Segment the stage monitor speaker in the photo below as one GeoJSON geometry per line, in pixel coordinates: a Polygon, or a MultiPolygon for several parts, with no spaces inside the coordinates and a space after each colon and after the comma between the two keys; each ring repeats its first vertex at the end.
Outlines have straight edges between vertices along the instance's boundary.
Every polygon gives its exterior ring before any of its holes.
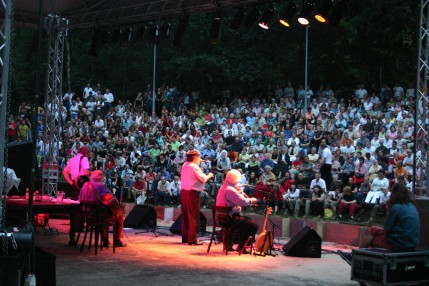
{"type": "MultiPolygon", "coordinates": [[[[180,215],[173,224],[170,228],[170,231],[171,233],[181,235],[182,217],[182,215],[180,215]]],[[[206,228],[207,220],[203,213],[200,210],[200,228],[199,233],[205,234],[206,232],[206,228]]]]}
{"type": "Polygon", "coordinates": [[[124,227],[129,228],[155,229],[157,226],[157,214],[155,210],[152,206],[142,205],[136,205],[133,209],[124,220],[124,227]]]}
{"type": "Polygon", "coordinates": [[[299,232],[295,236],[290,239],[290,241],[283,246],[283,250],[286,256],[291,256],[300,257],[321,258],[321,249],[322,241],[321,237],[317,233],[317,232],[312,229],[308,226],[306,226],[299,232]]]}

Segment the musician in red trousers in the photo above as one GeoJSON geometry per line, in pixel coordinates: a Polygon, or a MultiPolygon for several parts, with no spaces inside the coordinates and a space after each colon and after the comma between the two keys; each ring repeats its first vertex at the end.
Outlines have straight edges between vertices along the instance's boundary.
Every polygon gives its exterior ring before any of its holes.
{"type": "MultiPolygon", "coordinates": [[[[238,244],[237,251],[242,251],[242,253],[248,253],[246,249],[243,248],[249,236],[255,237],[256,232],[259,226],[251,220],[251,218],[240,215],[242,205],[243,206],[249,206],[257,203],[257,198],[250,198],[246,197],[240,187],[239,183],[241,179],[241,174],[238,170],[232,169],[227,174],[224,183],[218,192],[216,200],[216,206],[227,206],[232,207],[231,215],[232,215],[232,224],[233,229],[239,229],[240,234],[238,244]]],[[[232,248],[232,244],[226,247],[232,248]]]]}
{"type": "Polygon", "coordinates": [[[180,201],[181,199],[182,222],[182,243],[186,243],[189,245],[203,245],[198,239],[198,233],[200,226],[200,216],[201,196],[201,192],[204,191],[206,182],[213,177],[213,173],[206,174],[200,169],[201,157],[199,151],[195,150],[191,150],[186,153],[187,160],[183,165],[181,171],[181,194],[180,201]]]}

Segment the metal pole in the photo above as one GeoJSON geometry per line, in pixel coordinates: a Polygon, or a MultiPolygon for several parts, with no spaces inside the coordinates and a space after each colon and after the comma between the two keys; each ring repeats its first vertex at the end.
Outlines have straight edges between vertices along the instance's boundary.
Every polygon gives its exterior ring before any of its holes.
{"type": "MultiPolygon", "coordinates": [[[[39,0],[39,11],[38,34],[38,39],[36,59],[36,84],[35,105],[33,117],[33,126],[32,143],[33,147],[32,164],[30,182],[29,194],[28,217],[32,219],[32,208],[33,204],[34,184],[36,172],[37,164],[37,155],[36,151],[38,140],[38,110],[40,95],[40,82],[41,48],[42,44],[43,24],[43,13],[42,15],[43,0],[39,0]]],[[[33,220],[30,219],[30,223],[33,224],[33,220]]],[[[34,273],[34,267],[32,267],[32,273],[34,273]]]]}
{"type": "Polygon", "coordinates": [[[0,171],[1,169],[0,178],[0,228],[4,228],[6,207],[5,202],[6,197],[7,169],[7,128],[6,130],[9,99],[9,84],[11,53],[11,44],[13,9],[13,0],[7,0],[0,3],[4,9],[5,15],[4,13],[3,25],[0,32],[1,36],[1,40],[4,40],[3,44],[0,48],[1,79],[0,108],[0,171]]]}
{"type": "Polygon", "coordinates": [[[307,111],[308,102],[307,96],[308,98],[308,92],[307,88],[308,84],[308,47],[309,43],[308,39],[309,25],[307,25],[306,28],[306,37],[305,56],[305,81],[304,86],[305,84],[304,90],[305,88],[304,103],[304,115],[307,111]]]}
{"type": "Polygon", "coordinates": [[[155,104],[156,96],[155,92],[156,76],[156,62],[157,56],[156,54],[157,50],[157,46],[158,30],[158,26],[156,26],[156,35],[154,44],[153,63],[153,80],[152,87],[153,85],[152,92],[153,92],[152,96],[153,98],[152,111],[153,115],[155,112],[155,104]]]}

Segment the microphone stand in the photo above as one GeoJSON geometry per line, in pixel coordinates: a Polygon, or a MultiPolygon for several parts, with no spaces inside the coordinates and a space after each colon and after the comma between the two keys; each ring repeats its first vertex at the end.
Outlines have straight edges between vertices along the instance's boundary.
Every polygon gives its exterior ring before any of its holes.
{"type": "Polygon", "coordinates": [[[280,232],[281,230],[281,229],[277,224],[273,222],[271,218],[268,218],[269,222],[270,222],[272,227],[272,232],[271,230],[273,237],[273,242],[271,246],[271,251],[272,249],[276,256],[277,255],[279,254],[276,252],[281,250],[279,249],[274,247],[274,236],[276,227],[280,232]]]}

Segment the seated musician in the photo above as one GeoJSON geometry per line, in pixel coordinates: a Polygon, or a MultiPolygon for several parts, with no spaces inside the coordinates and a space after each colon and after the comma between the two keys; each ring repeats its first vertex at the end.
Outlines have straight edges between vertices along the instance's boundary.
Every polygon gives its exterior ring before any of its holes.
{"type": "MultiPolygon", "coordinates": [[[[232,214],[232,227],[238,229],[240,234],[239,238],[237,251],[242,250],[249,236],[254,237],[259,226],[249,218],[240,215],[241,210],[241,206],[249,206],[257,202],[257,198],[250,198],[246,197],[240,187],[239,183],[241,179],[241,174],[238,170],[232,169],[227,174],[224,182],[221,188],[219,189],[216,200],[216,206],[232,207],[231,216],[232,214]]],[[[248,253],[245,249],[241,253],[248,253]]],[[[232,248],[232,244],[226,247],[232,248]]]]}
{"type": "MultiPolygon", "coordinates": [[[[119,204],[112,192],[107,188],[103,182],[104,178],[104,173],[100,170],[95,170],[91,175],[90,181],[84,184],[79,195],[79,202],[87,202],[94,203],[95,205],[100,207],[100,211],[99,216],[102,221],[114,221],[114,243],[116,247],[122,247],[126,245],[120,240],[123,236],[123,214],[119,204]]],[[[104,245],[108,245],[108,235],[107,233],[103,235],[103,241],[104,245]]]]}

